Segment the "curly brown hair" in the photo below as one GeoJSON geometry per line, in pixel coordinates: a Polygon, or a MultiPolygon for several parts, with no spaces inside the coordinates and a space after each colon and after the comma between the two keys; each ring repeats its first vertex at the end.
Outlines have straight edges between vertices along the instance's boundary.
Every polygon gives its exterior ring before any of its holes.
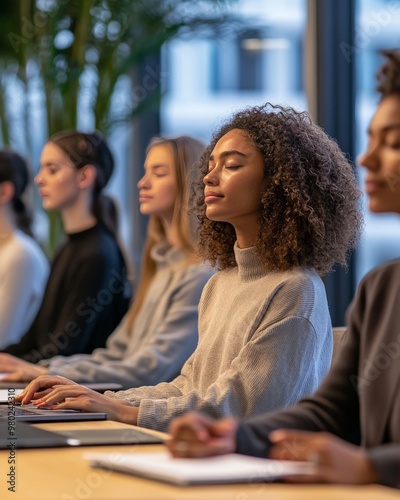
{"type": "Polygon", "coordinates": [[[210,144],[200,158],[199,169],[201,177],[196,184],[196,208],[200,222],[199,237],[199,250],[202,257],[220,270],[236,266],[233,248],[236,236],[233,226],[226,222],[212,221],[207,218],[202,179],[208,170],[210,156],[218,140],[232,129],[240,129],[246,133],[264,157],[264,178],[270,181],[262,194],[259,218],[260,226],[255,245],[258,254],[267,271],[286,270],[297,266],[312,267],[322,274],[330,270],[335,263],[345,266],[348,252],[355,247],[360,235],[362,226],[362,215],[359,207],[361,195],[352,167],[334,140],[330,139],[322,129],[314,124],[306,112],[299,112],[293,109],[267,103],[262,106],[256,106],[238,112],[215,133],[210,144]]]}
{"type": "Polygon", "coordinates": [[[380,68],[377,74],[377,91],[381,94],[381,99],[393,94],[400,94],[400,49],[394,49],[390,50],[384,50],[380,53],[388,59],[380,68]]]}

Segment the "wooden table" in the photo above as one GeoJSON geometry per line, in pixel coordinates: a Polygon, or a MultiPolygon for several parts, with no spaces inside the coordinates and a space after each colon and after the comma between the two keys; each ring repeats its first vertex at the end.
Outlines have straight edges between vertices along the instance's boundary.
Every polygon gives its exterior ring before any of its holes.
{"type": "MultiPolygon", "coordinates": [[[[190,487],[177,487],[124,474],[91,468],[83,456],[86,452],[112,452],[130,453],[157,452],[164,449],[163,445],[120,446],[17,450],[16,478],[17,482],[16,493],[7,491],[6,475],[10,467],[7,465],[8,451],[0,451],[0,498],[19,500],[100,500],[123,499],[154,500],[321,500],[400,500],[400,493],[396,490],[378,486],[354,487],[321,486],[317,485],[308,486],[275,484],[250,484],[190,487]]],[[[50,430],[117,428],[128,427],[123,424],[109,421],[62,423],[41,424],[37,426],[50,430]]]]}

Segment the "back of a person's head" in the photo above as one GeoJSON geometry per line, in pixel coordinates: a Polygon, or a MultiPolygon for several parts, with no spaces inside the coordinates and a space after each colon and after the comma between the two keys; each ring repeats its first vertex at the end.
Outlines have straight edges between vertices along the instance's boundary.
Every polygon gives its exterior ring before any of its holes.
{"type": "Polygon", "coordinates": [[[23,230],[27,234],[32,235],[31,228],[31,217],[22,198],[26,189],[30,182],[30,174],[27,163],[21,155],[14,151],[9,149],[0,149],[0,183],[5,182],[9,182],[13,185],[14,193],[10,203],[15,217],[15,221],[19,229],[23,230]]]}
{"type": "Polygon", "coordinates": [[[377,75],[377,89],[382,99],[390,95],[396,94],[400,96],[400,49],[394,49],[390,50],[383,50],[382,54],[386,59],[380,68],[377,75]]]}
{"type": "Polygon", "coordinates": [[[105,139],[102,134],[96,131],[91,133],[72,130],[58,132],[49,138],[48,142],[52,143],[59,147],[63,151],[74,166],[78,169],[84,168],[87,164],[95,167],[96,171],[96,177],[93,189],[93,201],[92,210],[95,217],[100,222],[116,237],[118,224],[118,211],[114,201],[108,196],[102,193],[109,181],[114,171],[114,158],[105,139]]]}

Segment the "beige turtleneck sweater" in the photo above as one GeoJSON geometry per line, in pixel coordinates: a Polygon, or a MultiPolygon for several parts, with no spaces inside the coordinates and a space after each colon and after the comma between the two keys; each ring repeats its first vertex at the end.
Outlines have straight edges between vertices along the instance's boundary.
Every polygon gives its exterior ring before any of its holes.
{"type": "Polygon", "coordinates": [[[240,249],[235,245],[235,255],[238,266],[215,274],[204,288],[199,307],[199,342],[195,351],[183,367],[180,375],[171,382],[116,392],[106,392],[106,396],[128,400],[139,407],[138,425],[165,431],[173,418],[189,410],[201,411],[214,417],[231,416],[244,418],[291,405],[304,396],[313,392],[329,369],[332,352],[331,325],[324,285],[314,270],[299,268],[284,272],[265,272],[253,248],[240,249]]]}

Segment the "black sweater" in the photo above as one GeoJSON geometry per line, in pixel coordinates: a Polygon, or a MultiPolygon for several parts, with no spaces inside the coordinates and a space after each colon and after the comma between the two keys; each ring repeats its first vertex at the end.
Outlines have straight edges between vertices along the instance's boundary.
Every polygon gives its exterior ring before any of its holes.
{"type": "Polygon", "coordinates": [[[33,323],[19,343],[8,346],[1,352],[6,352],[31,362],[59,355],[69,356],[78,353],[91,353],[95,348],[104,346],[107,338],[117,326],[128,308],[131,290],[127,284],[125,263],[117,243],[107,229],[99,224],[85,231],[68,235],[68,239],[55,256],[41,306],[33,323]]]}

